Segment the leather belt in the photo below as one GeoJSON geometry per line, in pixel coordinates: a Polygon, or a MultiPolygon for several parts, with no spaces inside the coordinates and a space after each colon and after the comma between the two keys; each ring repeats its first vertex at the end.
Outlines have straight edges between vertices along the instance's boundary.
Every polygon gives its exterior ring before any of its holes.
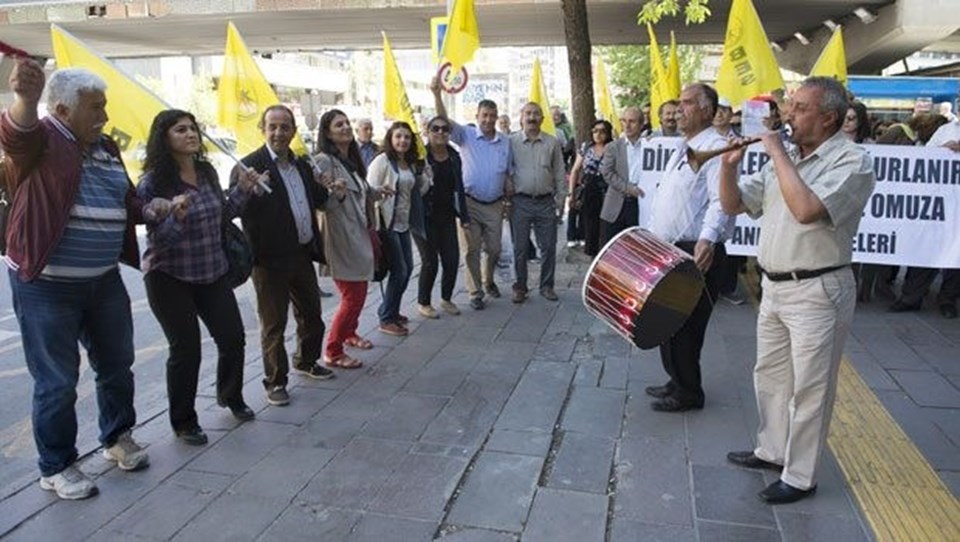
{"type": "Polygon", "coordinates": [[[533,195],[522,193],[517,193],[516,196],[524,197],[529,198],[535,200],[541,200],[549,198],[554,198],[552,193],[537,195],[533,195]]]}
{"type": "Polygon", "coordinates": [[[466,194],[467,197],[472,200],[478,203],[486,205],[494,204],[500,202],[502,199],[502,197],[499,197],[491,201],[484,201],[473,196],[469,194],[466,194]]]}
{"type": "Polygon", "coordinates": [[[776,282],[791,280],[797,281],[807,279],[814,278],[830,272],[842,269],[849,266],[845,265],[841,265],[811,270],[799,270],[791,272],[779,273],[770,273],[760,267],[760,271],[770,280],[776,282]]]}

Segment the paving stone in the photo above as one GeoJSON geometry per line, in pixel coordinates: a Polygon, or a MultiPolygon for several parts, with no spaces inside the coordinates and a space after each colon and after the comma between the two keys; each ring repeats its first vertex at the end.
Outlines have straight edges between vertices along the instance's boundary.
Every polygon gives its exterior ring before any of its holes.
{"type": "MultiPolygon", "coordinates": [[[[369,513],[364,515],[354,529],[353,533],[346,540],[353,542],[428,542],[433,539],[433,535],[437,528],[437,522],[390,517],[369,513]]],[[[314,540],[322,540],[322,538],[314,538],[314,540]]]]}
{"type": "Polygon", "coordinates": [[[697,532],[691,527],[683,527],[675,525],[668,525],[648,523],[618,518],[612,520],[610,542],[697,542],[697,532]]]}
{"type": "Polygon", "coordinates": [[[349,444],[313,478],[299,494],[298,499],[308,503],[349,508],[365,508],[405,457],[410,445],[402,442],[357,438],[349,444]]]}
{"type": "Polygon", "coordinates": [[[913,350],[925,361],[942,374],[947,375],[960,375],[960,357],[957,356],[957,345],[953,343],[935,345],[927,344],[914,345],[913,350]]]}
{"type": "Polygon", "coordinates": [[[532,288],[530,297],[527,302],[517,307],[509,321],[499,335],[498,340],[508,341],[539,343],[557,308],[555,304],[546,305],[537,294],[537,290],[532,288]]]}
{"type": "Polygon", "coordinates": [[[254,538],[269,527],[283,512],[289,502],[284,499],[269,499],[245,495],[224,494],[219,497],[197,517],[186,525],[173,540],[180,541],[246,539],[254,538]]]}
{"type": "Polygon", "coordinates": [[[594,387],[598,386],[602,371],[603,366],[603,362],[599,360],[590,359],[578,362],[578,368],[574,380],[574,384],[579,387],[594,387]]]}
{"type": "Polygon", "coordinates": [[[923,410],[914,403],[912,399],[902,392],[881,392],[876,392],[877,397],[921,452],[935,470],[955,470],[960,471],[960,454],[956,445],[927,417],[923,415],[923,410]]]}
{"type": "Polygon", "coordinates": [[[616,443],[611,439],[567,431],[564,435],[556,458],[551,469],[547,486],[560,489],[582,491],[606,496],[611,475],[612,464],[616,443]]]}
{"type": "Polygon", "coordinates": [[[604,496],[545,488],[540,488],[537,492],[523,536],[524,542],[553,542],[559,540],[600,541],[604,539],[608,498],[604,496]]]}
{"type": "Polygon", "coordinates": [[[440,444],[416,442],[410,451],[412,453],[426,455],[433,455],[456,458],[471,458],[478,451],[479,446],[475,447],[451,446],[440,444]]]}
{"type": "Polygon", "coordinates": [[[778,510],[777,515],[784,542],[815,542],[823,540],[841,540],[845,542],[866,542],[872,538],[863,531],[860,523],[854,518],[820,514],[815,515],[794,513],[790,511],[778,510]]]}
{"type": "Polygon", "coordinates": [[[38,483],[35,481],[19,492],[3,499],[0,503],[0,538],[11,531],[21,523],[51,504],[57,502],[57,498],[50,492],[40,489],[38,483]]]}
{"type": "Polygon", "coordinates": [[[405,384],[403,390],[409,392],[449,396],[453,395],[479,361],[479,357],[472,359],[468,357],[455,357],[451,359],[436,359],[426,366],[405,384]]]}
{"type": "Polygon", "coordinates": [[[892,378],[885,368],[879,365],[870,353],[865,351],[864,353],[847,354],[847,359],[849,359],[859,375],[871,390],[900,390],[899,384],[892,378]]]}
{"type": "Polygon", "coordinates": [[[471,447],[478,446],[485,440],[490,428],[496,419],[512,388],[504,384],[498,376],[488,377],[471,375],[444,408],[429,425],[421,436],[423,442],[471,447]]]}
{"type": "Polygon", "coordinates": [[[634,347],[622,337],[611,332],[598,335],[594,338],[593,351],[594,356],[605,357],[618,357],[622,358],[629,357],[634,347]]]}
{"type": "Polygon", "coordinates": [[[257,421],[242,425],[214,445],[206,448],[195,460],[190,463],[190,468],[194,470],[227,474],[242,474],[259,461],[273,448],[286,439],[294,429],[293,426],[262,421],[257,421]]]}
{"type": "Polygon", "coordinates": [[[562,422],[562,427],[566,430],[604,437],[615,438],[620,436],[624,413],[625,394],[621,391],[598,388],[575,388],[571,394],[562,422]]]}
{"type": "Polygon", "coordinates": [[[413,518],[433,521],[435,526],[442,519],[445,504],[452,495],[457,486],[468,463],[467,458],[453,458],[441,456],[412,454],[406,456],[395,471],[380,488],[376,496],[367,508],[371,511],[408,518],[413,518]]]}
{"type": "Polygon", "coordinates": [[[260,421],[298,425],[305,423],[338,395],[339,391],[307,387],[299,385],[292,388],[288,387],[288,391],[291,397],[291,402],[289,406],[267,408],[258,413],[256,420],[260,421]]]}
{"type": "Polygon", "coordinates": [[[556,424],[575,370],[572,366],[546,362],[531,362],[497,420],[496,425],[497,429],[511,429],[523,431],[551,431],[556,424]]]}
{"type": "Polygon", "coordinates": [[[565,334],[552,334],[546,333],[537,347],[533,355],[534,359],[543,361],[562,362],[569,362],[573,353],[577,341],[576,337],[572,337],[565,334]]]}
{"type": "Polygon", "coordinates": [[[336,454],[335,450],[312,448],[302,448],[286,446],[279,446],[269,452],[265,458],[256,464],[229,489],[234,493],[281,499],[292,499],[336,454]]]}
{"type": "Polygon", "coordinates": [[[632,361],[628,358],[608,357],[604,360],[602,375],[600,382],[600,387],[616,389],[626,389],[628,380],[628,364],[632,361]]]}
{"type": "Polygon", "coordinates": [[[334,450],[343,449],[361,430],[368,418],[363,412],[336,412],[325,409],[307,423],[291,432],[282,444],[289,446],[305,448],[322,448],[334,450]]]}
{"type": "Polygon", "coordinates": [[[416,440],[428,425],[436,416],[449,400],[445,397],[407,394],[400,393],[394,397],[379,416],[367,423],[361,432],[366,437],[402,440],[416,440]]]}
{"type": "Polygon", "coordinates": [[[749,449],[754,445],[754,432],[745,424],[744,407],[733,407],[718,405],[710,405],[702,410],[689,413],[686,417],[687,436],[691,463],[695,465],[704,465],[727,466],[726,453],[734,450],[749,449]]]}
{"type": "Polygon", "coordinates": [[[137,501],[129,508],[105,526],[105,529],[130,535],[166,539],[170,539],[189,521],[203,510],[217,497],[219,493],[210,493],[173,486],[161,486],[137,501]]]}
{"type": "MultiPolygon", "coordinates": [[[[287,507],[282,514],[263,534],[258,540],[269,541],[300,542],[328,541],[340,541],[347,540],[362,517],[362,512],[308,504],[301,502],[295,502],[287,507]]],[[[253,539],[251,535],[236,540],[253,539]]]]}
{"type": "Polygon", "coordinates": [[[730,522],[745,525],[753,525],[776,528],[776,523],[771,507],[761,502],[757,497],[757,493],[763,490],[766,485],[761,472],[747,472],[744,468],[703,466],[693,465],[693,482],[697,517],[701,519],[730,522]]]}
{"type": "Polygon", "coordinates": [[[940,375],[932,371],[913,371],[891,370],[890,374],[902,387],[905,392],[912,398],[915,403],[922,406],[948,408],[960,408],[960,391],[940,375]]]}
{"type": "Polygon", "coordinates": [[[658,437],[673,438],[679,435],[683,435],[685,430],[684,417],[673,414],[657,412],[650,409],[650,404],[654,399],[643,392],[644,383],[631,384],[630,394],[626,401],[622,433],[623,437],[658,437]]]}
{"type": "Polygon", "coordinates": [[[643,521],[652,523],[693,526],[693,522],[688,468],[685,455],[685,441],[679,434],[672,437],[623,438],[618,448],[615,467],[616,487],[614,517],[643,521]]]}
{"type": "Polygon", "coordinates": [[[550,447],[552,440],[552,433],[548,432],[520,431],[495,428],[485,445],[485,451],[496,451],[541,457],[545,457],[550,447]]]}
{"type": "Polygon", "coordinates": [[[697,521],[700,542],[741,542],[749,540],[751,542],[781,542],[780,533],[774,529],[763,528],[705,521],[697,521]]]}
{"type": "Polygon", "coordinates": [[[490,529],[519,532],[523,526],[531,503],[542,466],[543,460],[539,458],[496,452],[482,452],[479,456],[447,518],[447,522],[456,525],[482,527],[490,529]]]}
{"type": "Polygon", "coordinates": [[[229,487],[237,478],[232,475],[228,475],[190,470],[192,469],[182,469],[174,474],[164,482],[165,485],[194,490],[206,493],[220,493],[229,487]]]}
{"type": "Polygon", "coordinates": [[[874,357],[881,366],[887,369],[895,369],[912,370],[929,369],[928,365],[909,347],[887,329],[876,329],[872,328],[868,330],[853,330],[852,333],[874,357]]]}
{"type": "Polygon", "coordinates": [[[456,528],[458,529],[437,539],[446,542],[518,542],[519,536],[514,534],[481,529],[461,528],[456,528]]]}

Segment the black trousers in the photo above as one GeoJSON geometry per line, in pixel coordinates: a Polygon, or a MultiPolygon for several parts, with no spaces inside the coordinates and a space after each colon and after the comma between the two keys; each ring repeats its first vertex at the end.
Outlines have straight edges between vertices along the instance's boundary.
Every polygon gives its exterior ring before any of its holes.
{"type": "MultiPolygon", "coordinates": [[[[908,305],[921,305],[936,277],[940,270],[935,268],[909,267],[903,283],[901,300],[908,305]]],[[[949,305],[955,303],[960,296],[960,269],[944,269],[942,284],[936,300],[939,305],[949,305]]]]}
{"type": "MultiPolygon", "coordinates": [[[[711,266],[705,276],[706,286],[693,312],[678,332],[660,347],[662,365],[670,378],[668,385],[679,400],[703,404],[704,394],[701,383],[700,357],[707,327],[714,305],[718,297],[723,277],[722,269],[726,255],[724,245],[718,242],[714,247],[714,258],[711,266]]],[[[679,242],[675,245],[692,255],[694,250],[695,242],[679,242]]]]}
{"type": "Polygon", "coordinates": [[[617,219],[613,223],[602,221],[602,225],[600,245],[602,246],[619,233],[624,230],[639,224],[639,212],[638,199],[633,197],[624,199],[622,207],[617,219]]]}
{"type": "Polygon", "coordinates": [[[570,207],[567,214],[566,235],[566,241],[577,241],[584,240],[584,231],[582,217],[582,210],[570,207]]]}
{"type": "Polygon", "coordinates": [[[322,311],[316,272],[307,250],[305,246],[300,252],[289,256],[290,260],[281,268],[274,268],[257,265],[253,268],[251,277],[257,296],[257,306],[261,329],[261,341],[264,370],[263,384],[267,389],[277,386],[287,386],[289,366],[285,343],[285,334],[290,304],[293,303],[293,313],[296,321],[297,349],[293,356],[293,366],[300,368],[309,368],[319,359],[322,353],[325,326],[322,320],[322,311]]]}
{"type": "Polygon", "coordinates": [[[590,256],[596,256],[600,249],[601,229],[601,223],[600,214],[605,194],[605,190],[587,186],[584,193],[582,205],[580,209],[580,222],[583,228],[584,240],[584,253],[590,256]]]}
{"type": "Polygon", "coordinates": [[[160,324],[169,343],[169,354],[166,365],[166,375],[170,422],[175,431],[184,431],[199,427],[195,404],[201,360],[201,341],[198,320],[202,320],[217,347],[218,355],[216,387],[218,403],[228,407],[244,404],[242,395],[245,339],[244,327],[233,291],[223,278],[211,284],[196,284],[185,282],[160,271],[151,271],[144,276],[147,295],[152,311],[160,324]]]}
{"type": "Polygon", "coordinates": [[[431,217],[427,224],[425,239],[418,236],[413,236],[421,258],[421,270],[418,283],[418,303],[422,305],[430,305],[433,287],[438,273],[438,262],[442,265],[441,286],[441,298],[447,301],[451,300],[455,286],[457,273],[459,265],[459,245],[456,218],[451,217],[431,217]]]}

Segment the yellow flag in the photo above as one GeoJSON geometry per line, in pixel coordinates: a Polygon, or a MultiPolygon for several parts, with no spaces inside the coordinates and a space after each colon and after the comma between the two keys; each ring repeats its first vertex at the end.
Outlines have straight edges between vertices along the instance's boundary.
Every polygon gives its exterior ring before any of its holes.
{"type": "Polygon", "coordinates": [[[473,0],[455,0],[452,9],[443,44],[441,56],[451,63],[451,74],[457,74],[461,67],[472,60],[474,53],[479,47],[480,37],[473,0]]]}
{"type": "Polygon", "coordinates": [[[650,40],[649,52],[650,56],[650,85],[651,117],[650,121],[653,128],[657,130],[660,126],[660,121],[658,113],[661,104],[669,100],[670,93],[667,81],[667,72],[664,66],[661,54],[652,25],[647,22],[647,27],[650,40]]]}
{"type": "Polygon", "coordinates": [[[810,76],[821,76],[834,77],[846,86],[847,82],[847,66],[841,28],[838,25],[833,34],[810,72],[810,76]]]}
{"type": "Polygon", "coordinates": [[[749,98],[785,87],[773,52],[751,0],[733,0],[727,26],[722,59],[717,78],[716,87],[718,94],[727,98],[735,108],[749,98]]]}
{"type": "Polygon", "coordinates": [[[598,58],[597,69],[597,88],[598,104],[597,108],[604,119],[611,123],[614,128],[613,131],[615,136],[619,132],[616,112],[611,97],[605,67],[602,58],[598,58]]]}
{"type": "Polygon", "coordinates": [[[108,135],[118,144],[123,156],[128,175],[134,182],[138,182],[141,171],[142,151],[146,146],[151,125],[156,114],[170,107],[151,92],[129,77],[78,39],[56,25],[51,25],[52,45],[58,68],[78,67],[88,69],[103,79],[107,86],[106,96],[107,102],[106,110],[109,120],[104,129],[104,133],[108,135]]]}
{"type": "MultiPolygon", "coordinates": [[[[218,89],[218,124],[222,127],[233,131],[237,140],[239,153],[243,155],[249,154],[264,144],[263,136],[258,126],[261,114],[267,107],[281,103],[278,97],[249,53],[242,38],[233,23],[229,21],[223,64],[223,69],[218,89]]],[[[298,133],[291,143],[291,150],[298,155],[307,154],[307,149],[298,133]]]]}
{"type": "Polygon", "coordinates": [[[535,58],[528,101],[536,103],[540,106],[543,113],[543,121],[541,125],[541,131],[550,135],[556,136],[556,128],[553,122],[545,84],[543,80],[539,58],[535,58]]]}
{"type": "Polygon", "coordinates": [[[394,120],[407,122],[413,132],[413,137],[420,158],[424,158],[427,154],[422,138],[419,134],[419,128],[401,76],[388,38],[385,32],[382,32],[383,38],[384,68],[384,103],[383,108],[385,116],[394,120]]]}
{"type": "Polygon", "coordinates": [[[667,83],[669,90],[669,94],[668,99],[679,99],[682,88],[681,84],[680,69],[676,43],[673,30],[670,33],[671,41],[667,74],[667,83]]]}

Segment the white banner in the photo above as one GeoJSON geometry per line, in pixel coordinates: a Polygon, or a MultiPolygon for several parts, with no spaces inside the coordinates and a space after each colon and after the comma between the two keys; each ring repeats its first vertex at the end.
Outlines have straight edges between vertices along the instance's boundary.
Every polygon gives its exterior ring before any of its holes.
{"type": "MultiPolygon", "coordinates": [[[[941,268],[960,268],[960,154],[941,147],[936,148],[882,145],[862,145],[872,155],[877,184],[866,206],[857,236],[853,240],[854,262],[902,265],[941,268]]],[[[653,138],[645,143],[643,150],[644,185],[658,184],[668,159],[676,147],[675,138],[653,138]]],[[[729,254],[754,256],[760,233],[760,225],[745,215],[739,215],[733,238],[725,244],[729,254]]],[[[741,175],[755,175],[769,159],[759,143],[749,148],[741,164],[741,175]]]]}

